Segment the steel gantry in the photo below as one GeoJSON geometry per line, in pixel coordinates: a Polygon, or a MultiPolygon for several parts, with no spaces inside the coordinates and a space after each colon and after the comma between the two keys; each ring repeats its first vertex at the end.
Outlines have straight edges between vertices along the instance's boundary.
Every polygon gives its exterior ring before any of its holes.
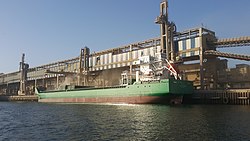
{"type": "MultiPolygon", "coordinates": [[[[218,39],[216,42],[212,43],[216,48],[222,48],[237,47],[241,47],[245,46],[246,47],[250,47],[250,36],[247,36],[245,37],[232,38],[218,39]]],[[[241,60],[250,61],[250,56],[248,55],[243,55],[239,54],[231,53],[220,52],[215,50],[207,50],[203,53],[205,53],[205,55],[211,55],[219,57],[223,57],[228,58],[241,60]]]]}
{"type": "Polygon", "coordinates": [[[247,37],[230,38],[220,39],[216,42],[213,44],[217,47],[215,48],[219,48],[234,47],[249,46],[250,46],[250,36],[245,36],[247,37]]]}

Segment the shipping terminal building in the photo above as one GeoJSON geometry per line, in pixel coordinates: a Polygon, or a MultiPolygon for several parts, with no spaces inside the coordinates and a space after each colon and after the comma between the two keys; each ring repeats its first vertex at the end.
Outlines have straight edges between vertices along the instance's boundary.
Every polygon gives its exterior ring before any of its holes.
{"type": "Polygon", "coordinates": [[[31,68],[29,66],[25,61],[25,55],[23,54],[20,64],[20,68],[19,71],[4,74],[0,73],[0,95],[34,95],[35,87],[46,88],[44,89],[50,90],[59,89],[60,86],[65,85],[80,85],[101,87],[119,85],[122,72],[127,71],[133,76],[138,68],[136,61],[139,58],[146,55],[154,57],[158,53],[166,53],[167,59],[174,63],[177,67],[182,77],[182,79],[192,81],[196,89],[206,90],[221,89],[230,89],[234,88],[241,89],[250,89],[250,64],[239,64],[235,66],[237,68],[229,69],[227,65],[228,60],[219,58],[217,57],[229,58],[250,61],[250,55],[241,55],[239,54],[220,52],[216,50],[219,48],[240,47],[245,46],[250,46],[250,37],[236,37],[224,39],[220,39],[216,38],[215,32],[205,28],[201,27],[186,30],[181,32],[177,31],[176,26],[173,22],[168,21],[168,6],[167,1],[163,1],[160,5],[160,15],[156,18],[155,23],[160,25],[160,37],[150,39],[98,52],[91,53],[91,48],[85,47],[79,50],[79,56],[73,58],[31,68]]]}

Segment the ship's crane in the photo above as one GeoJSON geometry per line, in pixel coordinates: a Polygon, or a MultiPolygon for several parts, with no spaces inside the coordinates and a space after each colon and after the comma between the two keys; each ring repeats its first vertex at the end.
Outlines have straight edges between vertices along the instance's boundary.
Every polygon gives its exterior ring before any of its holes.
{"type": "Polygon", "coordinates": [[[174,67],[174,64],[171,64],[166,58],[165,60],[167,64],[167,66],[163,66],[163,69],[165,69],[169,71],[171,76],[172,74],[176,80],[177,79],[181,80],[182,79],[180,75],[178,70],[174,67]]]}
{"type": "Polygon", "coordinates": [[[166,62],[166,65],[161,65],[161,67],[160,68],[156,68],[155,66],[155,71],[159,71],[166,70],[169,72],[170,76],[175,76],[173,77],[177,80],[179,80],[177,79],[182,80],[182,78],[179,71],[174,63],[172,63],[166,59],[163,59],[164,62],[166,62]]]}

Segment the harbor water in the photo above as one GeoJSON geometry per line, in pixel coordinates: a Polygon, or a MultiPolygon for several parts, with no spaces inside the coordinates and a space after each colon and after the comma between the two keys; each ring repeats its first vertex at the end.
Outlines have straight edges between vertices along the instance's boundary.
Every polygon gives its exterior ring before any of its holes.
{"type": "Polygon", "coordinates": [[[176,106],[160,105],[101,105],[97,104],[93,105],[89,104],[51,104],[31,102],[0,102],[0,140],[9,141],[31,141],[35,140],[48,141],[48,140],[59,141],[63,140],[68,141],[82,141],[102,140],[106,141],[113,140],[132,141],[136,140],[179,141],[183,140],[198,141],[218,141],[225,140],[229,141],[250,140],[250,106],[220,105],[180,105],[176,106]]]}

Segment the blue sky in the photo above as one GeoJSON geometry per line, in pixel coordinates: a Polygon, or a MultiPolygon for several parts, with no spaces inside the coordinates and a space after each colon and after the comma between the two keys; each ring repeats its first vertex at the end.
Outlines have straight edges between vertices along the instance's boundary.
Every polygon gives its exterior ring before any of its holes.
{"type": "MultiPolygon", "coordinates": [[[[78,56],[81,48],[88,45],[92,52],[117,47],[131,43],[141,41],[159,36],[159,26],[153,23],[155,19],[159,14],[159,4],[161,0],[0,0],[0,71],[5,73],[10,72],[17,71],[19,67],[19,63],[22,53],[26,53],[26,61],[32,67],[58,61],[72,58],[78,56]]],[[[169,0],[169,18],[176,23],[178,32],[191,28],[198,27],[202,25],[216,32],[216,36],[220,38],[246,36],[250,36],[250,17],[249,0],[240,0],[238,1],[228,0],[169,0]]],[[[220,51],[250,55],[250,47],[224,49],[220,51]]],[[[231,64],[240,63],[250,63],[245,61],[231,61],[231,64]]]]}

